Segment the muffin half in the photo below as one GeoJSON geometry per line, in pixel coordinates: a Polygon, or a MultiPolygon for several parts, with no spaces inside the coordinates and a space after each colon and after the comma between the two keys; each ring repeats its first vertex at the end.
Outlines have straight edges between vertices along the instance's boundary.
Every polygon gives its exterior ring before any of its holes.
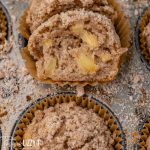
{"type": "MultiPolygon", "coordinates": [[[[128,19],[121,10],[119,5],[114,0],[110,0],[106,1],[104,0],[99,2],[91,1],[89,5],[91,9],[80,9],[83,7],[75,7],[68,10],[68,9],[55,15],[50,16],[45,20],[48,20],[44,22],[35,29],[31,35],[30,31],[30,27],[27,21],[27,16],[29,15],[29,11],[25,12],[23,17],[21,17],[20,27],[20,31],[23,36],[28,40],[28,46],[24,45],[19,47],[25,47],[22,51],[22,56],[26,62],[26,66],[32,76],[38,80],[44,83],[51,84],[58,84],[62,86],[67,84],[74,85],[80,85],[84,86],[88,84],[93,85],[97,85],[98,83],[102,83],[109,82],[115,79],[118,73],[120,66],[124,59],[123,59],[130,45],[131,39],[131,35],[130,24],[128,19]],[[113,8],[114,12],[112,16],[106,12],[97,11],[97,12],[92,9],[97,3],[102,3],[100,4],[103,8],[107,5],[113,8]]],[[[74,0],[70,2],[74,5],[74,0]]],[[[37,16],[43,15],[43,12],[37,16]]],[[[66,1],[67,6],[69,1],[66,1]]],[[[39,6],[41,7],[43,11],[43,7],[39,6]]],[[[86,4],[89,2],[85,2],[86,4]]]]}
{"type": "Polygon", "coordinates": [[[30,53],[36,59],[37,74],[38,78],[43,79],[49,78],[55,81],[90,81],[88,82],[111,80],[115,77],[118,72],[118,68],[120,63],[121,56],[127,52],[127,48],[122,48],[121,45],[120,40],[110,19],[103,15],[83,10],[77,10],[75,11],[70,11],[51,17],[48,21],[44,23],[33,32],[29,39],[28,49],[30,53]]]}

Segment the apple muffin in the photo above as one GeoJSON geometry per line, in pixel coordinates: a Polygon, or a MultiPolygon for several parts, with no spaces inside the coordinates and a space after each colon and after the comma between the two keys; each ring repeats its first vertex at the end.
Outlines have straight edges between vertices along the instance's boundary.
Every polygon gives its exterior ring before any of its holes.
{"type": "Polygon", "coordinates": [[[32,121],[27,127],[24,134],[23,138],[24,142],[24,150],[80,150],[114,150],[113,146],[114,138],[111,133],[104,121],[105,120],[101,118],[95,113],[91,110],[83,108],[79,106],[74,102],[69,103],[57,104],[53,107],[51,107],[42,111],[39,110],[35,112],[35,116],[32,121]]]}
{"type": "Polygon", "coordinates": [[[72,10],[82,8],[86,8],[84,9],[107,15],[108,17],[113,18],[116,16],[116,12],[115,12],[113,7],[109,5],[107,0],[31,0],[29,6],[28,12],[27,14],[26,21],[32,33],[39,25],[40,25],[46,21],[51,17],[56,14],[58,14],[62,12],[67,12],[65,11],[72,10]]]}
{"type": "Polygon", "coordinates": [[[114,79],[118,72],[121,59],[122,55],[127,52],[127,48],[121,47],[120,39],[116,32],[113,24],[111,20],[104,15],[83,10],[75,10],[73,11],[69,11],[64,13],[58,14],[52,17],[46,22],[37,28],[30,37],[28,44],[28,49],[31,55],[36,59],[36,63],[37,75],[39,79],[51,79],[54,81],[86,81],[88,82],[99,81],[101,82],[110,81],[114,79]]]}

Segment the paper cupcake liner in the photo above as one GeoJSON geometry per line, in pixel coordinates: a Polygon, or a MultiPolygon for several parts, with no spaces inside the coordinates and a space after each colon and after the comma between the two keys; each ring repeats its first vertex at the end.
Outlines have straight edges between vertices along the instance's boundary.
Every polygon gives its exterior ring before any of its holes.
{"type": "Polygon", "coordinates": [[[140,141],[139,139],[138,144],[135,145],[135,149],[138,150],[147,150],[146,145],[146,141],[147,139],[150,135],[150,116],[146,116],[143,122],[139,125],[139,130],[138,128],[140,136],[140,141]]]}
{"type": "MultiPolygon", "coordinates": [[[[50,79],[44,80],[45,79],[41,80],[37,77],[35,62],[36,62],[30,54],[26,46],[27,46],[27,42],[24,41],[28,40],[30,35],[29,28],[26,23],[25,21],[26,19],[26,15],[27,11],[26,10],[20,21],[20,31],[21,35],[19,35],[19,38],[20,48],[23,48],[21,52],[24,60],[25,60],[26,66],[30,74],[36,79],[43,83],[50,84],[57,84],[61,86],[67,85],[71,85],[75,86],[78,85],[82,86],[89,85],[94,86],[100,83],[105,83],[113,81],[115,79],[114,77],[107,79],[105,79],[99,82],[85,82],[87,81],[79,82],[68,82],[54,81],[50,79]],[[23,38],[21,37],[22,35],[23,37],[23,38]],[[23,44],[25,45],[22,45],[23,44]]],[[[114,8],[118,13],[118,17],[114,19],[114,23],[116,31],[120,38],[122,47],[127,47],[128,49],[131,45],[131,38],[132,40],[131,32],[132,34],[131,29],[130,22],[129,20],[122,11],[119,4],[113,0],[108,0],[109,4],[113,6],[114,8]]],[[[120,67],[120,66],[123,62],[124,61],[127,54],[124,54],[120,59],[120,60],[118,63],[118,71],[120,67]]]]}
{"type": "Polygon", "coordinates": [[[0,44],[4,44],[6,39],[7,40],[9,41],[9,37],[11,36],[12,32],[12,26],[11,19],[9,13],[6,8],[2,3],[0,0],[0,33],[1,31],[3,35],[4,36],[0,37],[0,44]]]}
{"type": "Polygon", "coordinates": [[[135,46],[137,50],[140,55],[141,59],[141,61],[145,63],[147,68],[150,70],[150,53],[148,51],[146,41],[144,37],[143,38],[142,33],[144,29],[149,22],[150,16],[150,8],[148,9],[149,8],[145,8],[141,16],[139,16],[137,23],[137,25],[135,29],[135,33],[134,40],[135,46]]]}
{"type": "Polygon", "coordinates": [[[125,135],[123,131],[122,127],[119,121],[112,111],[104,104],[98,100],[92,97],[90,98],[87,97],[89,96],[78,97],[74,94],[76,93],[71,93],[67,92],[69,93],[62,93],[50,95],[42,99],[37,100],[36,102],[27,107],[19,117],[14,126],[10,136],[9,145],[10,145],[9,150],[18,150],[23,148],[22,146],[24,131],[26,129],[27,125],[29,125],[34,117],[34,115],[35,111],[39,110],[43,110],[53,106],[58,103],[68,103],[72,101],[75,101],[77,105],[82,107],[84,108],[93,109],[95,113],[97,113],[100,117],[104,119],[104,120],[107,124],[112,134],[112,135],[116,135],[114,145],[114,149],[117,150],[126,150],[126,142],[125,135]]]}
{"type": "Polygon", "coordinates": [[[26,10],[23,15],[20,19],[20,24],[19,29],[20,33],[24,38],[28,40],[31,34],[30,30],[26,22],[26,18],[28,10],[26,10]]]}
{"type": "Polygon", "coordinates": [[[0,150],[1,150],[2,146],[2,132],[0,127],[0,150]]]}
{"type": "Polygon", "coordinates": [[[0,30],[1,34],[0,41],[0,45],[4,45],[6,40],[7,32],[7,24],[6,17],[1,7],[0,9],[0,30]]]}

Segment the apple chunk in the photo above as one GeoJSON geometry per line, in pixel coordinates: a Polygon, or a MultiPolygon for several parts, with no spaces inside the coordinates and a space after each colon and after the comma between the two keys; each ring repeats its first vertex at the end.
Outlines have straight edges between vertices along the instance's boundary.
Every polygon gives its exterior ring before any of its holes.
{"type": "Polygon", "coordinates": [[[80,68],[82,69],[83,73],[88,74],[88,73],[91,74],[96,73],[97,69],[98,69],[97,65],[96,65],[94,60],[90,55],[86,55],[82,53],[81,53],[77,59],[77,62],[80,68]]]}

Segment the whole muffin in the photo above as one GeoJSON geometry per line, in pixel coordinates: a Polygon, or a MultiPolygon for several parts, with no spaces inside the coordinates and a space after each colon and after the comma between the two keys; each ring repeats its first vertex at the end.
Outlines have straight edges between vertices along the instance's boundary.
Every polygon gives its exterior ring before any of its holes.
{"type": "Polygon", "coordinates": [[[51,17],[56,14],[58,14],[62,12],[67,12],[65,11],[72,10],[82,8],[86,8],[84,9],[107,15],[108,17],[113,19],[117,14],[114,10],[114,8],[109,5],[107,1],[108,0],[31,0],[29,6],[28,13],[26,19],[26,21],[32,33],[38,26],[39,26],[46,21],[51,17]]]}
{"type": "Polygon", "coordinates": [[[114,140],[112,136],[110,131],[102,118],[101,118],[91,110],[85,109],[79,106],[77,106],[75,102],[72,102],[68,103],[58,104],[53,107],[46,109],[43,111],[37,111],[33,120],[31,124],[30,123],[25,131],[24,138],[24,150],[65,150],[63,149],[70,150],[93,150],[91,149],[100,150],[113,150],[113,144],[114,140]],[[32,140],[32,144],[28,145],[28,142],[32,140]]]}
{"type": "Polygon", "coordinates": [[[46,22],[37,28],[30,37],[28,47],[30,53],[36,60],[37,76],[41,79],[45,79],[49,78],[55,81],[105,81],[105,80],[109,81],[115,78],[118,72],[121,58],[122,55],[127,52],[127,48],[122,48],[119,37],[116,32],[114,27],[112,21],[105,16],[100,14],[88,11],[82,10],[76,10],[74,11],[70,11],[56,15],[52,17],[46,22]]]}

